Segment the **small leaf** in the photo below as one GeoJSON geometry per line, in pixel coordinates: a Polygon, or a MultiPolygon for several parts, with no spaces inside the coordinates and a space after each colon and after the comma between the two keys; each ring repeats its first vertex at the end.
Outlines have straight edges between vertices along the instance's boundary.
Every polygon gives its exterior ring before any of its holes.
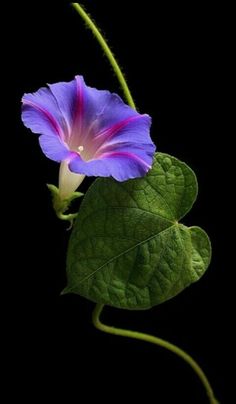
{"type": "Polygon", "coordinates": [[[130,309],[146,309],[170,299],[186,287],[200,278],[208,267],[211,256],[211,248],[209,239],[205,232],[197,227],[187,227],[177,222],[191,209],[197,195],[197,182],[194,172],[184,163],[166,154],[157,153],[152,169],[145,178],[131,180],[121,183],[111,179],[97,179],[88,191],[81,205],[69,243],[67,263],[68,286],[63,293],[77,293],[95,302],[130,309]]]}

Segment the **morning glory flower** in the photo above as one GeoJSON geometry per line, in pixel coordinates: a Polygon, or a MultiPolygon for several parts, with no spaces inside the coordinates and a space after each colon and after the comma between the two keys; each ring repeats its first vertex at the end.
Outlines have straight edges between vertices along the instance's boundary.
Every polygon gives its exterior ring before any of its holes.
{"type": "Polygon", "coordinates": [[[99,90],[87,86],[82,76],[76,76],[73,81],[56,83],[40,89],[34,93],[25,94],[22,99],[22,119],[25,126],[35,133],[40,134],[39,141],[43,153],[50,159],[61,163],[59,175],[59,192],[62,199],[67,197],[76,190],[85,176],[113,177],[118,181],[123,181],[133,178],[144,176],[152,166],[155,147],[150,137],[151,118],[147,114],[142,115],[124,103],[118,95],[103,90],[99,90]]]}

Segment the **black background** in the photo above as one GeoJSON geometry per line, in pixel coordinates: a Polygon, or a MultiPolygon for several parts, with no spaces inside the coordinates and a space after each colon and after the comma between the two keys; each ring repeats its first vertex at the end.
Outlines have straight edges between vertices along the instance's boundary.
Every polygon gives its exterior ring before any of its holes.
{"type": "MultiPolygon", "coordinates": [[[[31,134],[22,124],[20,118],[20,100],[24,92],[33,92],[46,83],[72,80],[75,74],[83,74],[88,85],[121,93],[116,79],[98,45],[77,14],[67,3],[51,5],[29,3],[10,10],[7,15],[8,25],[5,34],[8,40],[8,57],[12,70],[11,80],[14,105],[10,125],[14,139],[11,149],[16,171],[14,177],[9,174],[8,185],[14,189],[14,196],[11,200],[14,213],[14,231],[10,230],[7,242],[13,248],[8,255],[8,293],[5,304],[10,326],[9,371],[11,379],[15,374],[17,381],[16,394],[34,402],[41,396],[54,401],[65,394],[68,403],[89,401],[95,397],[105,403],[115,400],[135,402],[144,394],[144,403],[208,403],[204,390],[192,370],[175,356],[160,348],[143,343],[106,335],[95,330],[91,323],[92,303],[78,296],[58,296],[66,283],[65,266],[66,248],[69,236],[65,225],[54,217],[45,183],[56,183],[59,165],[45,158],[38,145],[37,135],[31,134]]],[[[148,311],[132,312],[106,308],[102,319],[109,324],[152,333],[175,343],[193,355],[203,367],[222,403],[231,402],[228,390],[226,374],[228,365],[225,345],[230,332],[228,318],[228,289],[229,269],[227,259],[228,242],[224,216],[219,213],[227,209],[228,204],[223,197],[222,181],[228,173],[222,161],[227,144],[224,129],[224,86],[222,62],[225,57],[222,35],[224,19],[220,9],[196,5],[162,6],[147,0],[141,8],[135,2],[128,7],[126,2],[87,1],[83,3],[105,33],[126,75],[131,90],[140,111],[148,113],[153,117],[152,135],[159,151],[166,152],[183,160],[195,170],[199,183],[199,197],[192,210],[184,220],[185,224],[202,226],[212,238],[213,256],[211,266],[203,278],[172,300],[148,311]]],[[[80,187],[85,191],[91,181],[87,180],[80,187]]]]}

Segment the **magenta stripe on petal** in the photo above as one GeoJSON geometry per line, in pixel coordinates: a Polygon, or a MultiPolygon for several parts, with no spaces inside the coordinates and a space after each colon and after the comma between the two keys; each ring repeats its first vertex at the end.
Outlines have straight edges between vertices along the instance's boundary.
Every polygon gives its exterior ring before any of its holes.
{"type": "Polygon", "coordinates": [[[24,97],[22,101],[23,103],[23,105],[27,105],[32,107],[41,112],[44,114],[51,124],[53,128],[57,133],[61,139],[64,139],[64,135],[60,127],[57,122],[51,114],[45,109],[33,102],[28,100],[24,100],[24,97]]]}
{"type": "Polygon", "coordinates": [[[128,125],[128,124],[141,118],[143,118],[143,115],[135,115],[137,116],[132,116],[126,119],[115,124],[109,128],[104,130],[101,132],[97,134],[96,139],[100,139],[98,138],[104,136],[106,141],[110,139],[114,136],[121,130],[128,125]]]}
{"type": "Polygon", "coordinates": [[[151,168],[151,166],[145,162],[145,161],[135,154],[134,153],[126,152],[108,152],[110,153],[105,153],[99,156],[99,159],[105,158],[109,158],[118,157],[116,158],[122,157],[126,157],[132,160],[132,159],[137,161],[139,162],[149,169],[151,168]]]}
{"type": "Polygon", "coordinates": [[[81,127],[83,117],[84,109],[84,100],[83,87],[82,80],[80,76],[76,76],[76,87],[77,91],[76,96],[76,102],[75,117],[74,116],[75,121],[78,119],[79,126],[81,127]]]}

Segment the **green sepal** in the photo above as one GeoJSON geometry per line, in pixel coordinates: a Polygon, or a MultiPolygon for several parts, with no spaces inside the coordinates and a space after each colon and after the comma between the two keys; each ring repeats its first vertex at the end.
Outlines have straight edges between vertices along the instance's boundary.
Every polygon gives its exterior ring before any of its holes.
{"type": "Polygon", "coordinates": [[[52,198],[52,202],[54,210],[58,218],[62,220],[66,220],[72,222],[77,217],[77,213],[75,213],[65,214],[65,213],[69,208],[73,200],[77,199],[83,196],[84,194],[80,192],[74,192],[67,198],[63,199],[62,200],[60,196],[58,187],[52,184],[47,184],[47,186],[51,193],[52,198]]]}

